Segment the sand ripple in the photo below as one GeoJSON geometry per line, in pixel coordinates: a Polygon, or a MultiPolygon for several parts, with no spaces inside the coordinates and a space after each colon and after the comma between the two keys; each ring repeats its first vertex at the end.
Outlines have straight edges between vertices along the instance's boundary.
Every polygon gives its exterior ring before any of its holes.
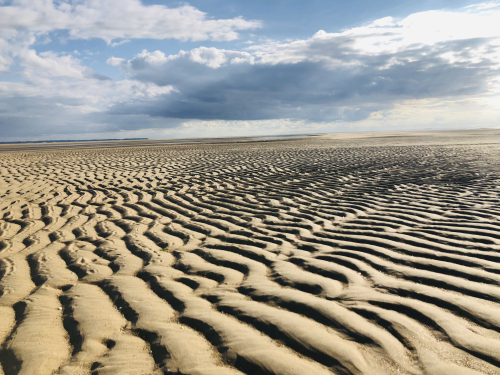
{"type": "Polygon", "coordinates": [[[500,159],[500,147],[489,143],[454,144],[452,137],[441,145],[385,140],[358,141],[315,137],[306,139],[191,145],[148,145],[3,153],[0,158],[0,374],[307,374],[500,374],[500,174],[494,166],[500,159]]]}

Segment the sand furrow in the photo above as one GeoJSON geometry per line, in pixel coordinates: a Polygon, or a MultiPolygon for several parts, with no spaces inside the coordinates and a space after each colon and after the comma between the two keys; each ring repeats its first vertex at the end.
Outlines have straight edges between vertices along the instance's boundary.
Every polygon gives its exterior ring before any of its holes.
{"type": "Polygon", "coordinates": [[[59,291],[49,287],[41,287],[27,298],[21,301],[15,305],[17,325],[3,346],[0,356],[3,368],[6,374],[53,374],[68,358],[70,354],[70,347],[66,331],[63,326],[62,312],[60,308],[59,291]]]}
{"type": "Polygon", "coordinates": [[[228,374],[392,374],[419,375],[477,374],[498,375],[500,371],[500,198],[499,144],[491,133],[479,130],[468,133],[365,139],[318,136],[281,140],[164,144],[153,141],[74,145],[26,145],[30,150],[0,153],[0,374],[228,374]]]}
{"type": "Polygon", "coordinates": [[[221,366],[221,360],[212,346],[203,336],[189,327],[178,323],[176,311],[167,303],[150,290],[145,282],[134,277],[114,277],[103,282],[103,288],[110,294],[124,314],[133,323],[132,328],[141,336],[149,340],[153,354],[158,359],[160,367],[165,371],[198,374],[235,374],[239,372],[221,366]]]}

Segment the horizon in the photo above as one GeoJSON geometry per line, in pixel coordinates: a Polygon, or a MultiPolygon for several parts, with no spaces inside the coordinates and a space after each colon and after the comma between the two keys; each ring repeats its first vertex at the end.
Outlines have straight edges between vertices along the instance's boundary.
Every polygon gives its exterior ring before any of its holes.
{"type": "Polygon", "coordinates": [[[453,134],[461,131],[465,132],[477,130],[499,130],[500,126],[494,127],[484,127],[462,128],[458,129],[452,128],[441,128],[405,129],[391,130],[387,131],[381,130],[372,130],[348,131],[309,133],[283,134],[261,134],[241,136],[234,136],[230,135],[226,136],[178,138],[108,138],[86,139],[64,139],[62,140],[50,139],[18,141],[0,141],[0,145],[32,144],[57,143],[101,142],[134,141],[138,140],[145,141],[173,141],[172,144],[183,143],[192,143],[190,142],[177,142],[180,141],[193,141],[193,143],[204,143],[203,141],[219,140],[226,139],[230,142],[234,140],[245,139],[258,141],[262,138],[269,138],[284,139],[289,138],[317,136],[340,135],[350,135],[361,136],[364,134],[376,134],[380,136],[386,136],[393,133],[414,133],[419,136],[419,133],[432,132],[449,132],[453,134]]]}
{"type": "Polygon", "coordinates": [[[500,118],[500,29],[500,1],[424,1],[417,4],[388,0],[375,4],[366,0],[349,2],[318,0],[309,2],[277,0],[271,3],[220,0],[183,2],[165,1],[114,0],[102,3],[92,1],[10,0],[0,4],[0,142],[82,141],[86,139],[114,139],[137,138],[160,139],[270,136],[286,134],[403,131],[491,128],[498,127],[500,118]]]}

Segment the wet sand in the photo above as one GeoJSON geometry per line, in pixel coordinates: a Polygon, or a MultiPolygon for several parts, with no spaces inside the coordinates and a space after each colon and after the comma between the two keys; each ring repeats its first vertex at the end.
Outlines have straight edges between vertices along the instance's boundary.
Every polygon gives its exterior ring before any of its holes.
{"type": "Polygon", "coordinates": [[[231,139],[172,144],[166,140],[44,145],[0,145],[0,170],[0,374],[298,374],[500,374],[500,130],[338,134],[281,139],[231,139]]]}

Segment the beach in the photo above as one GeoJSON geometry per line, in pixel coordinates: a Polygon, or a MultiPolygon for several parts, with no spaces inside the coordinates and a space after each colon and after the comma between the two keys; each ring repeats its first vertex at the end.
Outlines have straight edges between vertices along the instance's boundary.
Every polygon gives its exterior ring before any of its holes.
{"type": "Polygon", "coordinates": [[[283,138],[251,138],[187,140],[149,140],[46,144],[0,145],[0,374],[238,374],[381,374],[500,374],[500,129],[333,134],[283,138]]]}

